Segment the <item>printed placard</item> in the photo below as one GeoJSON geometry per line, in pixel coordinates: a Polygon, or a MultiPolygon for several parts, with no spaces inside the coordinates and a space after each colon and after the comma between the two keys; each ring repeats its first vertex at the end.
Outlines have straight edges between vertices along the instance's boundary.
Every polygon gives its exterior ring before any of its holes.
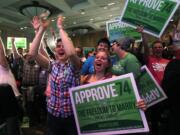
{"type": "Polygon", "coordinates": [[[137,79],[139,91],[139,93],[146,103],[147,107],[153,106],[154,105],[166,99],[167,97],[163,90],[157,82],[147,67],[148,66],[145,66],[141,67],[141,74],[137,79]]]}
{"type": "Polygon", "coordinates": [[[132,73],[113,78],[104,80],[89,84],[76,87],[70,89],[70,94],[77,127],[79,135],[103,135],[122,134],[142,132],[148,132],[149,130],[145,116],[143,111],[136,107],[136,103],[140,98],[137,89],[135,81],[132,73]]]}
{"type": "Polygon", "coordinates": [[[144,30],[145,32],[157,37],[160,37],[168,24],[168,23],[178,7],[180,2],[177,0],[127,0],[123,12],[122,11],[121,21],[130,25],[133,27],[136,27],[142,25],[144,26],[144,30]]]}
{"type": "Polygon", "coordinates": [[[108,36],[110,41],[116,40],[124,37],[129,37],[134,38],[136,42],[142,41],[141,40],[141,34],[135,30],[135,29],[124,23],[123,23],[119,20],[113,20],[115,21],[110,21],[106,22],[106,27],[108,36]]]}
{"type": "MultiPolygon", "coordinates": [[[[27,38],[23,37],[15,37],[14,40],[15,38],[15,42],[16,48],[20,48],[27,49],[27,38]]],[[[7,40],[7,47],[8,49],[12,49],[12,40],[11,42],[12,37],[8,37],[7,40]]]]}

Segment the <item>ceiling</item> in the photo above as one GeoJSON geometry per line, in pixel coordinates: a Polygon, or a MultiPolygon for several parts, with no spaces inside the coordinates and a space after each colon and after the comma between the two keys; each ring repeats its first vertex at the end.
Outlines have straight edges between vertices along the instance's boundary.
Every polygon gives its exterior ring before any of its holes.
{"type": "MultiPolygon", "coordinates": [[[[48,7],[52,12],[50,18],[52,21],[52,25],[55,29],[56,25],[56,17],[60,14],[61,14],[66,17],[65,20],[65,28],[68,30],[69,34],[84,34],[91,31],[105,30],[106,21],[108,21],[116,18],[120,16],[124,6],[125,0],[4,0],[0,0],[0,26],[2,27],[6,26],[6,27],[15,29],[20,30],[24,32],[34,32],[30,23],[31,19],[27,17],[20,13],[20,8],[25,5],[30,4],[31,4],[35,1],[39,3],[41,5],[48,7]],[[86,12],[84,13],[86,14],[82,14],[82,11],[86,12]]],[[[178,9],[174,17],[177,20],[180,16],[180,9],[178,9]]]]}
{"type": "Polygon", "coordinates": [[[65,20],[65,27],[71,34],[76,33],[86,33],[90,31],[98,30],[102,30],[105,29],[105,22],[112,19],[116,18],[121,15],[120,14],[124,6],[125,0],[0,0],[0,26],[8,26],[8,28],[21,29],[19,30],[26,31],[31,31],[32,29],[30,22],[31,19],[27,17],[20,13],[20,8],[25,5],[34,3],[32,2],[34,1],[38,1],[40,5],[44,6],[49,7],[53,14],[49,17],[51,18],[53,27],[55,27],[56,23],[54,20],[56,19],[57,15],[61,14],[66,17],[65,20]],[[86,12],[84,13],[86,14],[82,14],[82,11],[86,12]]]}

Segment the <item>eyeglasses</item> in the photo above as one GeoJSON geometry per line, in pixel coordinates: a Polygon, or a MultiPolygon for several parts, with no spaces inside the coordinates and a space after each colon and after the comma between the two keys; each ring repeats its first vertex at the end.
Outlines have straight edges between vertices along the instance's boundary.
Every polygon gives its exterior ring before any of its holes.
{"type": "Polygon", "coordinates": [[[116,42],[112,42],[111,44],[111,48],[113,45],[119,45],[119,43],[115,41],[116,42]]]}

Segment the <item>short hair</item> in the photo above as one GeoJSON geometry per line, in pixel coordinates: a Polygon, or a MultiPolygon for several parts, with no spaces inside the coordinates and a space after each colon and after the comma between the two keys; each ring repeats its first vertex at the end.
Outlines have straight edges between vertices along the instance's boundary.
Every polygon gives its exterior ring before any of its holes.
{"type": "Polygon", "coordinates": [[[81,51],[82,53],[83,49],[83,48],[79,46],[78,46],[74,48],[79,48],[81,51]]]}
{"type": "Polygon", "coordinates": [[[101,38],[97,43],[97,47],[100,43],[104,43],[108,45],[108,48],[110,48],[110,40],[109,42],[108,38],[101,38]]]}
{"type": "Polygon", "coordinates": [[[23,50],[23,48],[21,47],[16,48],[19,50],[19,49],[23,50]]]}
{"type": "Polygon", "coordinates": [[[121,48],[121,49],[126,50],[128,50],[131,46],[131,44],[135,42],[135,39],[130,37],[124,37],[117,40],[117,41],[119,44],[121,48]]]}
{"type": "Polygon", "coordinates": [[[155,44],[159,43],[162,44],[163,47],[163,42],[159,40],[155,40],[152,44],[152,48],[153,48],[155,44]]]}

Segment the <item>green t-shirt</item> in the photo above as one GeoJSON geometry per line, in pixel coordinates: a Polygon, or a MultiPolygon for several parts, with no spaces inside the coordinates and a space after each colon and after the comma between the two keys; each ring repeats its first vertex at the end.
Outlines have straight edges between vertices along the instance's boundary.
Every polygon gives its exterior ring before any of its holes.
{"type": "Polygon", "coordinates": [[[140,74],[140,67],[141,67],[140,63],[134,55],[130,53],[129,53],[122,59],[121,59],[114,64],[111,70],[113,74],[118,75],[120,75],[130,73],[132,72],[135,78],[139,76],[140,74]]]}

